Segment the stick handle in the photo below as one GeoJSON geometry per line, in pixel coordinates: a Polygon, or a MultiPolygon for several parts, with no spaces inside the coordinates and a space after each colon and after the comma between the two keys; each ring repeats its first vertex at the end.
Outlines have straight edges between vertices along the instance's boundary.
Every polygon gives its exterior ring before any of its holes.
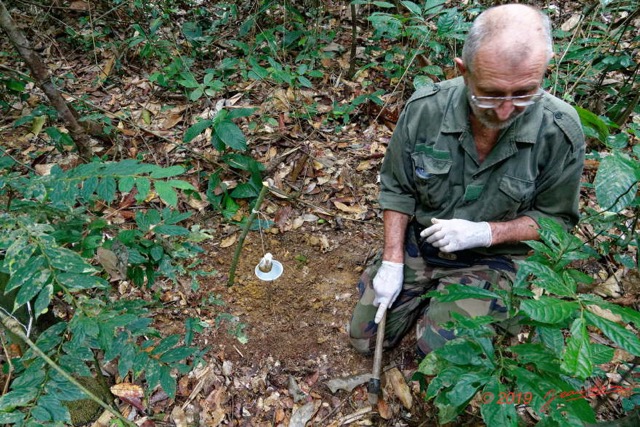
{"type": "Polygon", "coordinates": [[[380,379],[381,364],[382,358],[382,349],[384,340],[385,332],[386,320],[387,312],[385,311],[381,320],[378,325],[378,329],[376,339],[376,344],[374,358],[374,363],[372,377],[376,379],[380,379]]]}

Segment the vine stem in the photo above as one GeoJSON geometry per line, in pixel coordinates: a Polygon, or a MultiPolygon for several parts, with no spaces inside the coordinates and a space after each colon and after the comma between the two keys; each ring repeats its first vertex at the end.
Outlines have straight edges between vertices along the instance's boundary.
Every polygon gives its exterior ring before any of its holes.
{"type": "Polygon", "coordinates": [[[269,187],[266,182],[262,182],[262,188],[256,200],[255,204],[239,238],[239,241],[235,251],[230,270],[227,286],[230,287],[234,284],[235,277],[235,273],[244,241],[253,222],[259,210],[269,187]]]}
{"type": "Polygon", "coordinates": [[[26,344],[30,347],[33,352],[40,357],[50,366],[59,373],[66,379],[77,387],[83,392],[92,400],[111,413],[126,425],[132,427],[137,427],[137,425],[130,421],[117,411],[102,400],[76,380],[73,376],[68,373],[57,364],[50,358],[25,335],[18,322],[0,311],[0,321],[3,327],[17,336],[26,344]]]}

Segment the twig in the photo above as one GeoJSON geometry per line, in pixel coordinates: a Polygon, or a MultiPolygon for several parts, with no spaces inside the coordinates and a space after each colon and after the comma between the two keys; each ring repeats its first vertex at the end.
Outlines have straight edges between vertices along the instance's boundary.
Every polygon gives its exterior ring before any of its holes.
{"type": "Polygon", "coordinates": [[[233,285],[235,277],[235,272],[242,248],[244,241],[262,203],[269,187],[267,183],[263,181],[263,185],[250,215],[244,227],[239,239],[234,255],[232,262],[227,285],[229,287],[233,285]]]}

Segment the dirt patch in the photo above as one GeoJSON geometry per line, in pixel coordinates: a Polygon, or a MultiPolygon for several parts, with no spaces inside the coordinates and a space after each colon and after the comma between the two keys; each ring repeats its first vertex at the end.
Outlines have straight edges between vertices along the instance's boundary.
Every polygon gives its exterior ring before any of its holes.
{"type": "MultiPolygon", "coordinates": [[[[371,373],[373,358],[360,355],[349,344],[347,326],[358,297],[356,285],[367,261],[381,245],[381,223],[376,220],[369,222],[348,222],[336,230],[330,222],[320,226],[304,227],[277,235],[250,233],[245,242],[234,285],[227,287],[228,273],[235,245],[223,249],[216,245],[207,247],[206,263],[217,270],[218,274],[202,281],[199,299],[206,299],[206,295],[214,295],[223,305],[199,307],[203,319],[212,325],[220,312],[230,313],[247,326],[243,329],[249,342],[243,344],[227,331],[236,328],[232,322],[224,321],[219,326],[206,329],[199,337],[199,344],[210,346],[208,357],[220,372],[226,372],[226,379],[219,377],[219,386],[225,388],[226,399],[220,403],[232,425],[295,425],[297,412],[305,403],[313,402],[314,415],[310,419],[312,425],[341,425],[351,420],[370,425],[387,425],[374,408],[369,407],[365,383],[351,391],[343,390],[331,391],[327,385],[328,380],[371,373]],[[254,274],[254,269],[266,250],[285,266],[282,276],[273,282],[260,281],[254,274]]],[[[388,412],[396,420],[389,425],[419,425],[426,417],[424,405],[416,394],[411,410],[405,409],[390,389],[385,396],[388,412]]],[[[388,367],[395,366],[408,376],[417,365],[414,355],[413,337],[408,337],[400,347],[385,354],[383,364],[388,367]]],[[[193,389],[185,384],[185,390],[193,389]]]]}

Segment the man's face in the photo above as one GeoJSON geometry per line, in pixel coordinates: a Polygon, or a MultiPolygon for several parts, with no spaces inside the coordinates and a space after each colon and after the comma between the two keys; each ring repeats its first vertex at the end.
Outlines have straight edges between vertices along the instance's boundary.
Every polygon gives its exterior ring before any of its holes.
{"type": "Polygon", "coordinates": [[[474,63],[473,72],[469,72],[460,61],[458,64],[460,69],[463,73],[468,89],[469,102],[474,116],[487,128],[496,129],[506,128],[525,112],[527,106],[517,106],[512,99],[498,100],[487,104],[494,104],[489,108],[485,108],[487,103],[475,102],[472,97],[489,100],[493,97],[524,97],[535,94],[539,91],[544,72],[546,68],[546,62],[544,52],[532,55],[517,63],[501,60],[499,55],[495,55],[485,50],[479,52],[474,63]]]}

